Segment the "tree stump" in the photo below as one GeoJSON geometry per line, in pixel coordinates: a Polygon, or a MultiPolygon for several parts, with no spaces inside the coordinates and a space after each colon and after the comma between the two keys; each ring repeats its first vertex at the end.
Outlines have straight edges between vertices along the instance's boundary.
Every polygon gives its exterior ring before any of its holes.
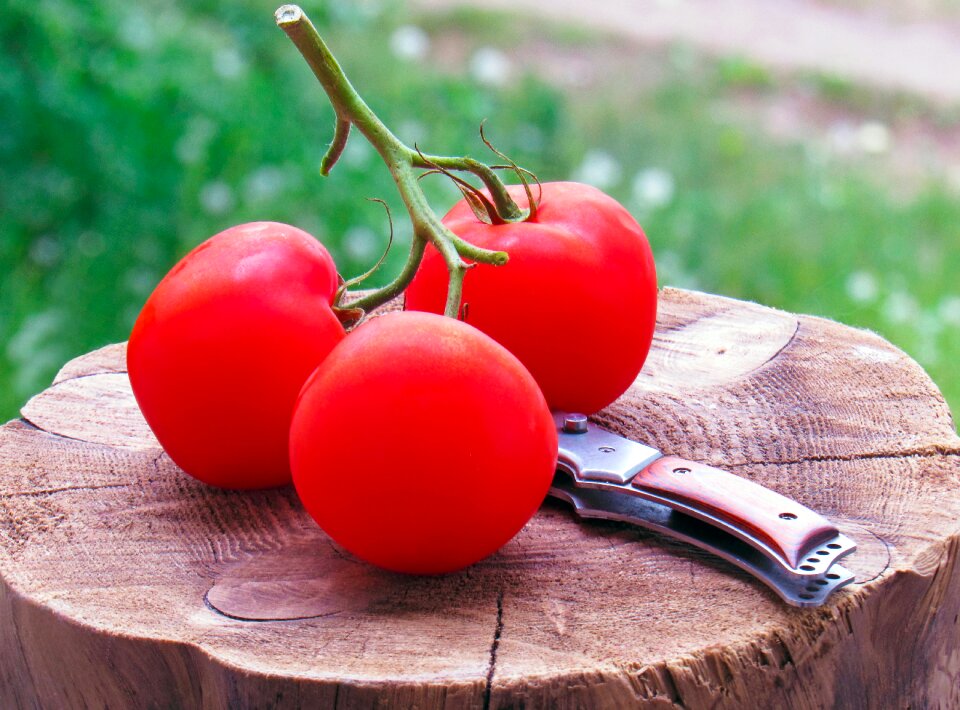
{"type": "Polygon", "coordinates": [[[958,564],[960,445],[945,400],[918,365],[873,333],[714,296],[666,288],[649,363],[630,391],[595,418],[606,427],[678,455],[734,471],[820,511],[858,542],[860,550],[843,562],[858,578],[816,610],[787,607],[765,586],[721,560],[622,523],[578,521],[563,503],[548,501],[521,533],[496,555],[459,573],[427,578],[388,574],[359,562],[333,544],[307,515],[291,487],[249,494],[212,489],[182,474],[162,451],[137,411],[124,370],[124,345],[110,346],[68,363],[50,388],[33,398],[0,434],[0,707],[616,707],[687,708],[960,707],[960,568],[958,564]]]}

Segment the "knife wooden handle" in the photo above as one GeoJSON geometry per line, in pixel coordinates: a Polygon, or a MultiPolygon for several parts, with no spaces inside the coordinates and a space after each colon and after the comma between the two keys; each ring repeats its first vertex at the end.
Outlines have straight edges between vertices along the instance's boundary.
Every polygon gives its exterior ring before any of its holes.
{"type": "Polygon", "coordinates": [[[828,520],[804,506],[758,484],[726,471],[672,456],[665,456],[653,462],[632,479],[632,485],[645,492],[679,504],[694,514],[704,513],[752,536],[764,543],[795,569],[806,571],[805,566],[813,570],[804,558],[816,546],[836,536],[839,532],[828,520]]]}

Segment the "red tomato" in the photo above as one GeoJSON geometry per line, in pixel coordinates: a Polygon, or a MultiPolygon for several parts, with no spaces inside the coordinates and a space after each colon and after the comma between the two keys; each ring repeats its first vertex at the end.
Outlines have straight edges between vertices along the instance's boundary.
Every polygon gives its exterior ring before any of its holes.
{"type": "Polygon", "coordinates": [[[167,453],[185,472],[207,483],[230,488],[262,488],[290,482],[287,444],[290,418],[297,395],[309,375],[345,334],[330,306],[337,287],[337,271],[327,250],[306,232],[284,224],[262,222],[235,226],[212,237],[189,253],[167,274],[148,299],[135,324],[128,345],[127,362],[131,386],[145,418],[167,453]]]}
{"type": "MultiPolygon", "coordinates": [[[[442,221],[452,231],[476,246],[509,252],[510,260],[505,266],[478,265],[466,274],[463,290],[465,320],[498,341],[520,359],[540,385],[551,408],[592,413],[611,403],[629,387],[640,371],[651,345],[656,315],[657,293],[655,266],[649,244],[640,226],[620,203],[591,186],[573,183],[544,183],[540,207],[534,220],[492,226],[479,221],[464,200],[455,205],[442,221]]],[[[447,287],[447,270],[441,257],[431,244],[417,274],[406,293],[406,309],[443,313],[447,287]]],[[[522,188],[511,185],[510,193],[522,207],[527,204],[522,188]]]]}
{"type": "Polygon", "coordinates": [[[305,507],[322,528],[344,548],[368,562],[395,571],[426,574],[444,573],[462,568],[494,552],[517,533],[542,503],[554,475],[558,447],[555,423],[535,381],[515,357],[481,332],[456,320],[431,314],[393,312],[362,324],[337,347],[309,379],[300,395],[291,424],[290,449],[294,484],[305,507]]]}

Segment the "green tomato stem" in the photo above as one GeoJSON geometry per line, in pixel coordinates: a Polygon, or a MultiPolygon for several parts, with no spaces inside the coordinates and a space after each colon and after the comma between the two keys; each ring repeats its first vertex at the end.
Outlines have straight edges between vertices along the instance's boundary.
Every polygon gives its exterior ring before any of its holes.
{"type": "Polygon", "coordinates": [[[393,282],[362,297],[350,303],[349,307],[368,311],[387,302],[400,294],[412,279],[416,272],[422,259],[427,240],[415,235],[408,258],[399,276],[393,282]]]}
{"type": "Polygon", "coordinates": [[[478,177],[488,189],[500,216],[506,221],[520,221],[526,214],[510,197],[503,183],[491,168],[471,158],[457,157],[425,156],[405,145],[385,126],[354,89],[336,60],[303,10],[295,5],[283,5],[275,13],[276,24],[286,33],[306,60],[331,101],[337,117],[334,139],[321,164],[321,173],[326,174],[333,166],[345,147],[351,125],[357,128],[377,151],[389,169],[414,227],[414,236],[409,257],[400,274],[389,284],[352,303],[352,307],[369,311],[399,295],[411,282],[421,262],[427,242],[432,243],[443,257],[449,272],[449,279],[445,315],[458,318],[464,276],[469,267],[464,258],[476,263],[503,265],[509,260],[506,252],[487,250],[465,242],[446,227],[429,205],[418,180],[416,169],[433,167],[430,162],[445,169],[470,172],[478,177]]]}
{"type": "Polygon", "coordinates": [[[335,134],[327,152],[321,160],[320,171],[321,175],[325,177],[329,175],[329,172],[341,156],[348,140],[352,123],[348,120],[342,119],[338,116],[335,126],[335,134]]]}
{"type": "Polygon", "coordinates": [[[522,221],[525,216],[525,211],[520,209],[516,203],[509,195],[504,184],[490,167],[483,163],[468,157],[451,157],[427,155],[423,156],[417,154],[414,158],[414,167],[421,168],[428,168],[434,165],[445,169],[469,172],[476,175],[488,189],[500,216],[505,221],[522,221]]]}

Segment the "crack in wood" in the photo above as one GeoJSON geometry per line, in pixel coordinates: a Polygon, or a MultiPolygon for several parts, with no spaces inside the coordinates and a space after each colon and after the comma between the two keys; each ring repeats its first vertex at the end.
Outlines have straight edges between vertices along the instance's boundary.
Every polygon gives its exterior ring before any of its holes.
{"type": "Polygon", "coordinates": [[[59,379],[55,378],[51,386],[59,385],[64,383],[87,378],[106,375],[129,374],[125,368],[120,370],[101,370],[73,375],[59,379]]]}
{"type": "Polygon", "coordinates": [[[504,625],[503,622],[503,606],[504,592],[502,589],[497,596],[497,616],[494,634],[490,649],[490,658],[487,672],[483,706],[484,710],[489,710],[491,702],[493,681],[496,667],[497,654],[504,625]]]}
{"type": "Polygon", "coordinates": [[[21,417],[8,423],[18,422],[28,428],[47,436],[66,441],[76,442],[92,446],[102,447],[118,451],[127,451],[131,452],[142,451],[154,451],[159,450],[156,461],[165,453],[159,442],[147,443],[140,445],[120,445],[112,443],[97,441],[52,431],[32,421],[21,413],[21,417]]]}
{"type": "Polygon", "coordinates": [[[749,371],[744,374],[744,377],[748,376],[760,370],[775,360],[794,343],[799,333],[801,324],[801,320],[796,318],[793,332],[786,342],[766,360],[758,366],[749,371]]]}
{"type": "Polygon", "coordinates": [[[104,443],[51,431],[30,420],[26,416],[22,416],[17,420],[31,429],[39,432],[45,435],[59,439],[112,449],[133,451],[138,449],[143,450],[151,450],[158,447],[119,447],[113,444],[104,443]]]}
{"type": "Polygon", "coordinates": [[[246,623],[259,624],[278,622],[286,622],[301,621],[331,617],[343,613],[344,610],[338,610],[325,613],[285,617],[257,618],[252,618],[235,615],[221,609],[216,606],[210,601],[209,596],[210,592],[216,585],[213,586],[204,594],[203,599],[204,605],[215,614],[232,620],[246,623]]]}
{"type": "Polygon", "coordinates": [[[50,495],[63,492],[78,491],[89,491],[111,489],[120,489],[129,487],[129,483],[120,483],[118,484],[84,485],[75,485],[44,489],[0,493],[0,499],[10,499],[24,497],[38,497],[50,495]]]}
{"type": "Polygon", "coordinates": [[[881,536],[869,528],[860,526],[865,531],[871,535],[883,545],[886,553],[886,561],[882,569],[876,574],[868,579],[862,580],[855,580],[852,585],[863,585],[874,581],[883,576],[892,565],[892,553],[890,544],[881,536]]]}
{"type": "Polygon", "coordinates": [[[679,688],[678,684],[668,664],[663,667],[662,679],[664,682],[664,689],[668,696],[670,701],[676,708],[684,709],[685,707],[679,688]]]}
{"type": "Polygon", "coordinates": [[[873,452],[843,455],[811,455],[793,459],[773,460],[756,460],[736,462],[723,462],[724,468],[731,469],[752,466],[777,465],[794,465],[806,463],[819,463],[856,462],[865,460],[886,459],[949,457],[960,457],[960,447],[955,448],[947,446],[932,445],[928,447],[891,452],[873,452]]]}

